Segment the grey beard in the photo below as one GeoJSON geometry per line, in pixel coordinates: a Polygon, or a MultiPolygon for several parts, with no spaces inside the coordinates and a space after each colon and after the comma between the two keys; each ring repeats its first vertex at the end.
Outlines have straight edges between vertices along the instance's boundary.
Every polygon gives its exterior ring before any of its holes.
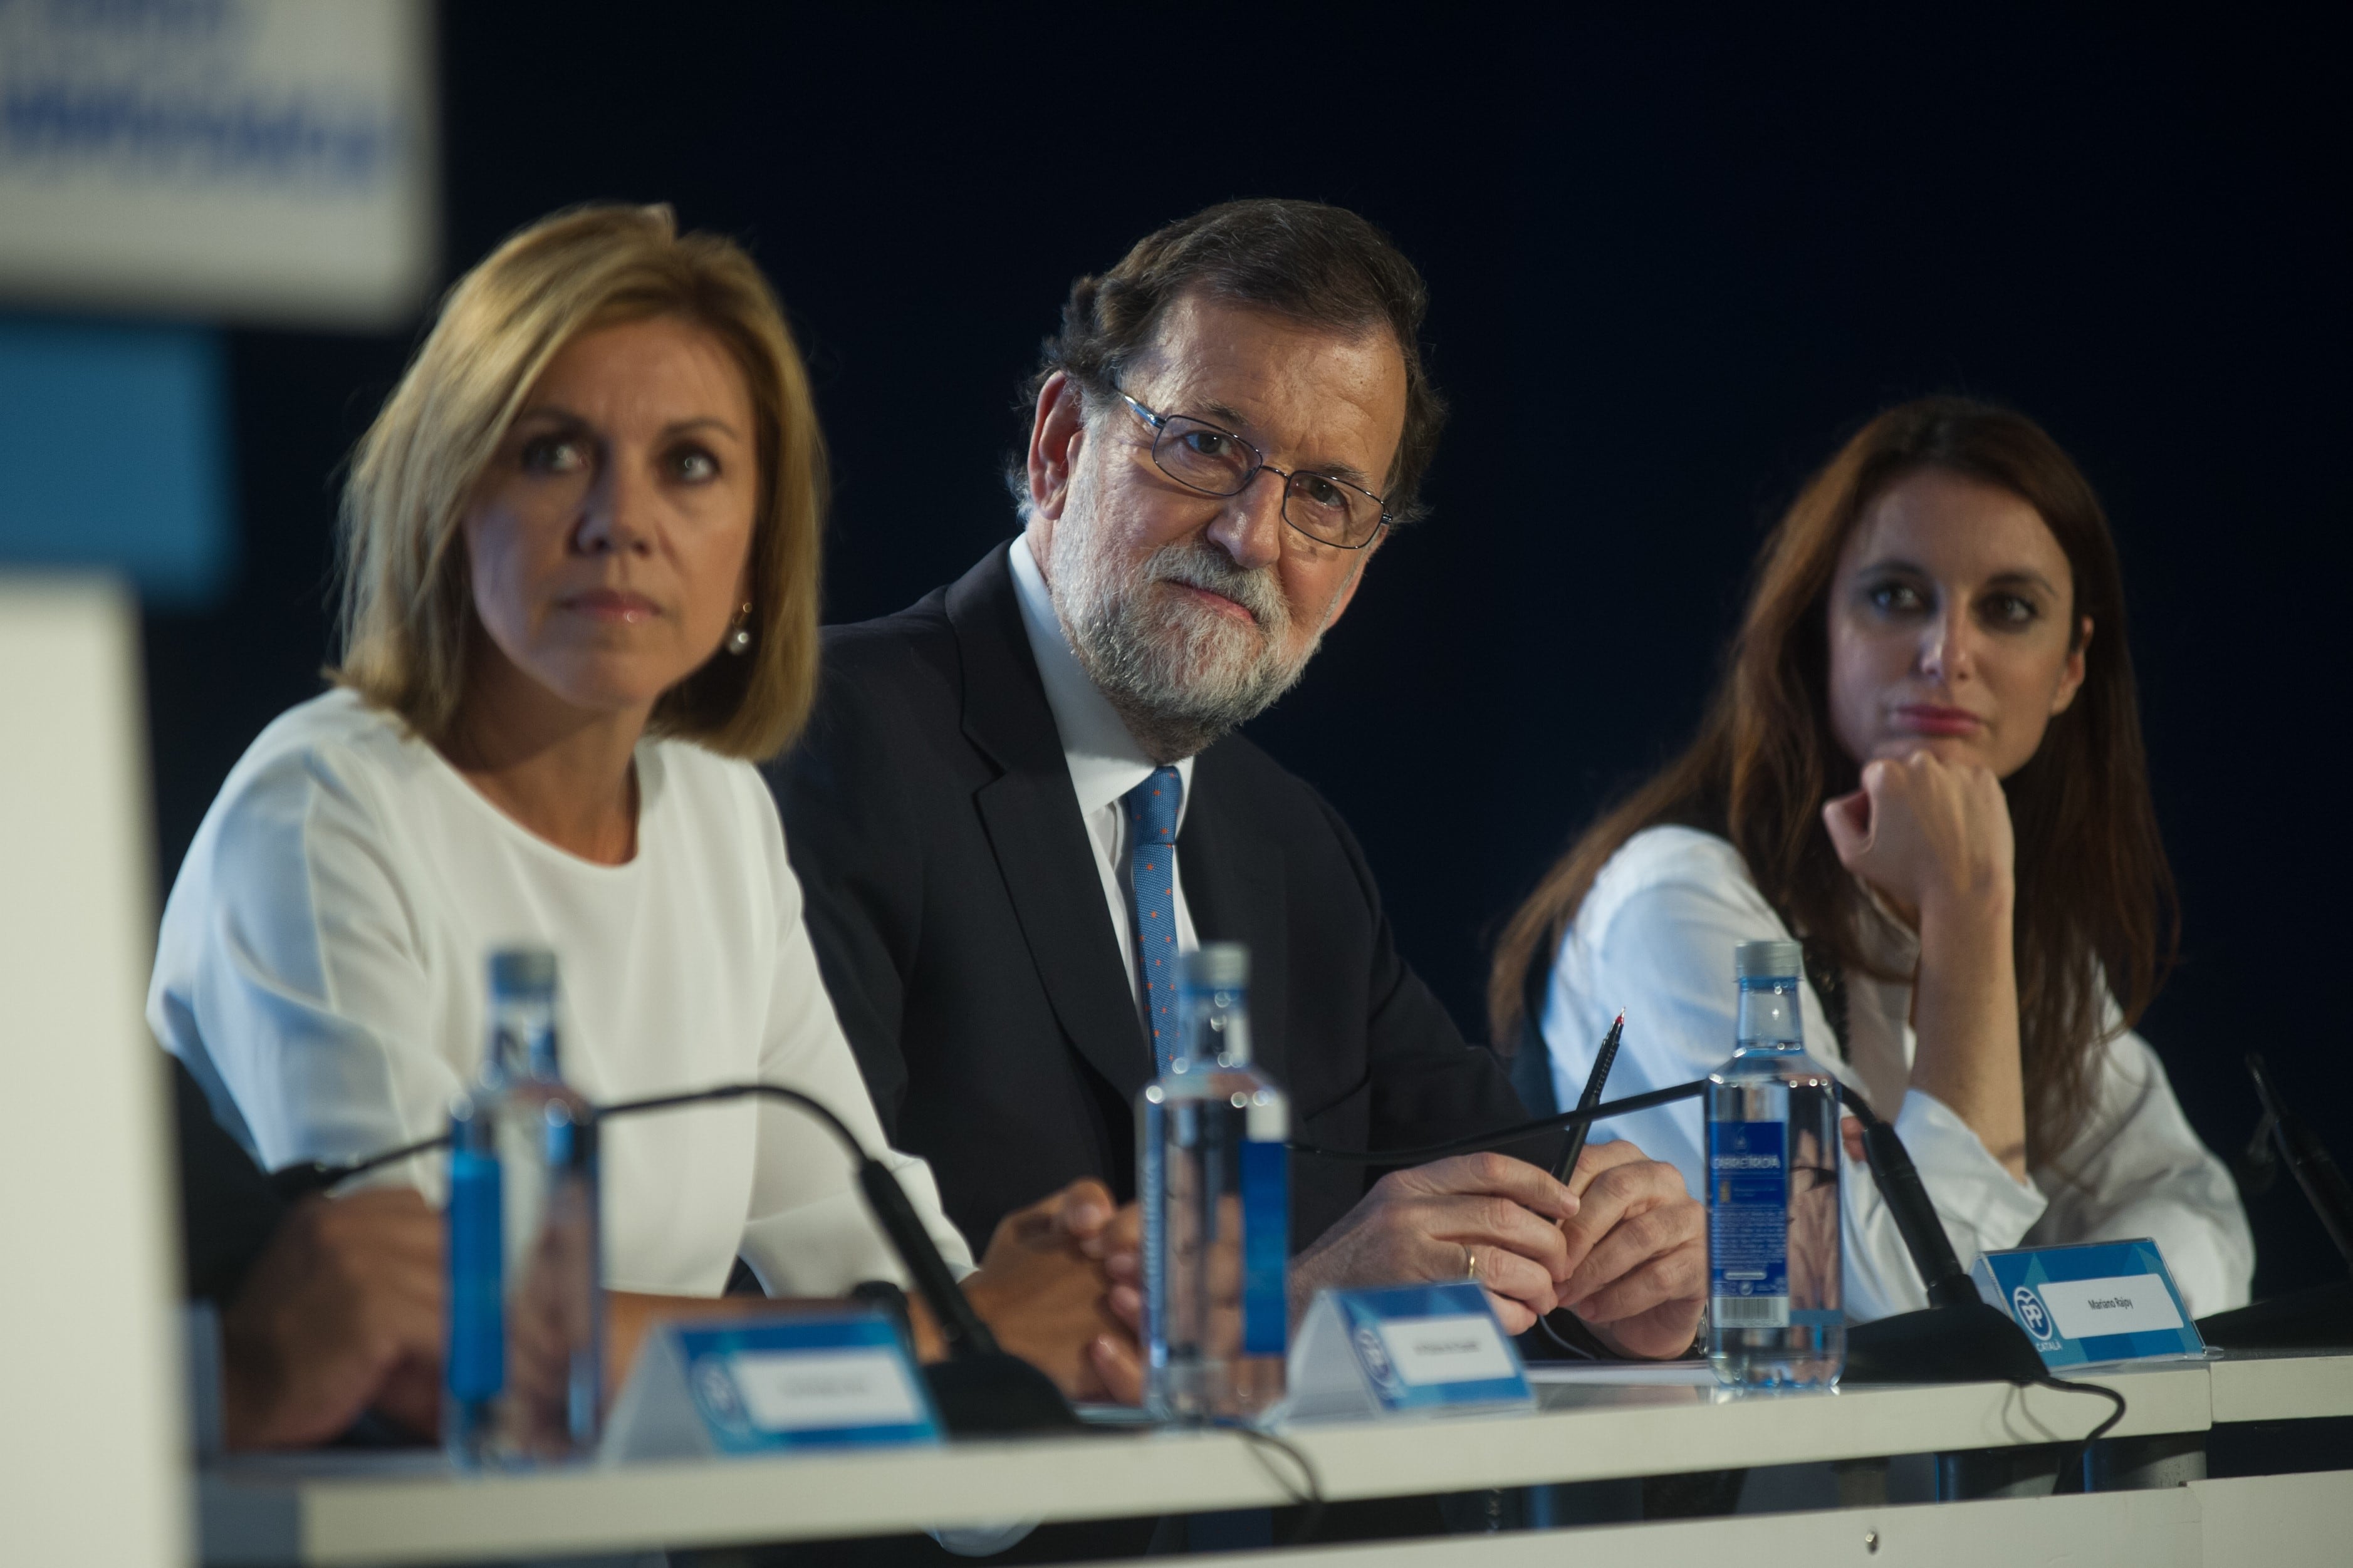
{"type": "Polygon", "coordinates": [[[1265,710],[1297,682],[1321,642],[1321,632],[1289,658],[1281,652],[1292,628],[1291,614],[1272,568],[1244,571],[1215,546],[1199,540],[1164,546],[1132,571],[1124,571],[1109,552],[1092,548],[1091,530],[1059,529],[1050,565],[1054,605],[1081,664],[1152,761],[1163,766],[1193,755],[1265,710]],[[1256,637],[1223,616],[1157,597],[1149,587],[1161,580],[1190,584],[1231,598],[1250,611],[1257,624],[1256,637]]]}

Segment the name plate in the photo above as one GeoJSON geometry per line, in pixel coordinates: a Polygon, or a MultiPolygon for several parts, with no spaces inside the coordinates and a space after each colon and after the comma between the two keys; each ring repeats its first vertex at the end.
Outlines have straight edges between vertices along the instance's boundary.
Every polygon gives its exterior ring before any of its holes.
{"type": "Polygon", "coordinates": [[[1288,1365],[1290,1394],[1281,1415],[1293,1420],[1413,1416],[1534,1407],[1534,1398],[1523,1363],[1478,1285],[1461,1282],[1320,1292],[1302,1326],[1288,1365]]]}
{"type": "Polygon", "coordinates": [[[2201,1355],[2206,1350],[2153,1239],[2004,1250],[1982,1255],[1971,1268],[1972,1278],[1984,1300],[2010,1316],[2027,1333],[2048,1367],[2058,1368],[2137,1360],[2201,1355]]]}
{"type": "Polygon", "coordinates": [[[828,1312],[708,1323],[673,1321],[654,1328],[608,1424],[602,1457],[615,1461],[690,1458],[796,1449],[940,1443],[943,1430],[928,1392],[893,1322],[876,1313],[828,1312]]]}

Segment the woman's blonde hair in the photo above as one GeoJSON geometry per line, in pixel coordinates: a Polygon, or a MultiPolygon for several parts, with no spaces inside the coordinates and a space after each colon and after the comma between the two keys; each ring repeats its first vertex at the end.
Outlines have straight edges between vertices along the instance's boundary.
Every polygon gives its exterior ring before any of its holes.
{"type": "Polygon", "coordinates": [[[452,288],[430,332],[354,453],[342,502],[342,659],[328,675],[437,742],[446,737],[462,696],[474,611],[461,516],[533,385],[567,343],[599,328],[656,317],[677,317],[707,331],[726,348],[746,379],[756,433],[758,500],[749,564],[752,647],[742,658],[719,653],[658,700],[649,731],[693,741],[726,755],[758,759],[777,753],[797,736],[813,702],[818,657],[819,548],[827,467],[805,365],[768,285],[744,250],[723,236],[679,233],[669,207],[593,205],[556,214],[514,234],[452,288]]]}

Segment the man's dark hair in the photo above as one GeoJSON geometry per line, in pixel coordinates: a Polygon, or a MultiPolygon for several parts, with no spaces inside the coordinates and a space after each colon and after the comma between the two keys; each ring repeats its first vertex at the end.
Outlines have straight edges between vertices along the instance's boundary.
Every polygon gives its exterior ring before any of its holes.
{"type": "MultiPolygon", "coordinates": [[[[1419,332],[1427,307],[1427,290],[1419,273],[1380,229],[1353,212],[1316,202],[1261,198],[1223,203],[1166,226],[1141,240],[1108,272],[1076,279],[1064,306],[1060,331],[1043,342],[1040,366],[1028,383],[1020,412],[1027,418],[1046,379],[1061,371],[1092,394],[1113,397],[1129,363],[1152,342],[1165,311],[1177,298],[1197,291],[1221,302],[1266,310],[1310,325],[1356,332],[1387,327],[1401,351],[1407,373],[1407,404],[1400,445],[1384,492],[1391,518],[1399,524],[1419,517],[1419,490],[1445,419],[1445,404],[1429,384],[1419,353],[1419,332]]],[[[1018,460],[1008,476],[1018,497],[1028,494],[1018,460]]]]}

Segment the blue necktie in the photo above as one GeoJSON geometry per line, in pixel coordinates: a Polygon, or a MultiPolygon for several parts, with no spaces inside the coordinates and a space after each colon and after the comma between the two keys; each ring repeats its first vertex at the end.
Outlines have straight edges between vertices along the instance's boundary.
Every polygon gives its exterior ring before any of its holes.
{"type": "Polygon", "coordinates": [[[1181,1023],[1176,1005],[1176,941],[1174,900],[1173,849],[1183,785],[1176,767],[1161,767],[1124,797],[1130,827],[1131,880],[1134,900],[1134,935],[1145,1008],[1149,1020],[1158,1069],[1165,1073],[1181,1052],[1181,1023]]]}

